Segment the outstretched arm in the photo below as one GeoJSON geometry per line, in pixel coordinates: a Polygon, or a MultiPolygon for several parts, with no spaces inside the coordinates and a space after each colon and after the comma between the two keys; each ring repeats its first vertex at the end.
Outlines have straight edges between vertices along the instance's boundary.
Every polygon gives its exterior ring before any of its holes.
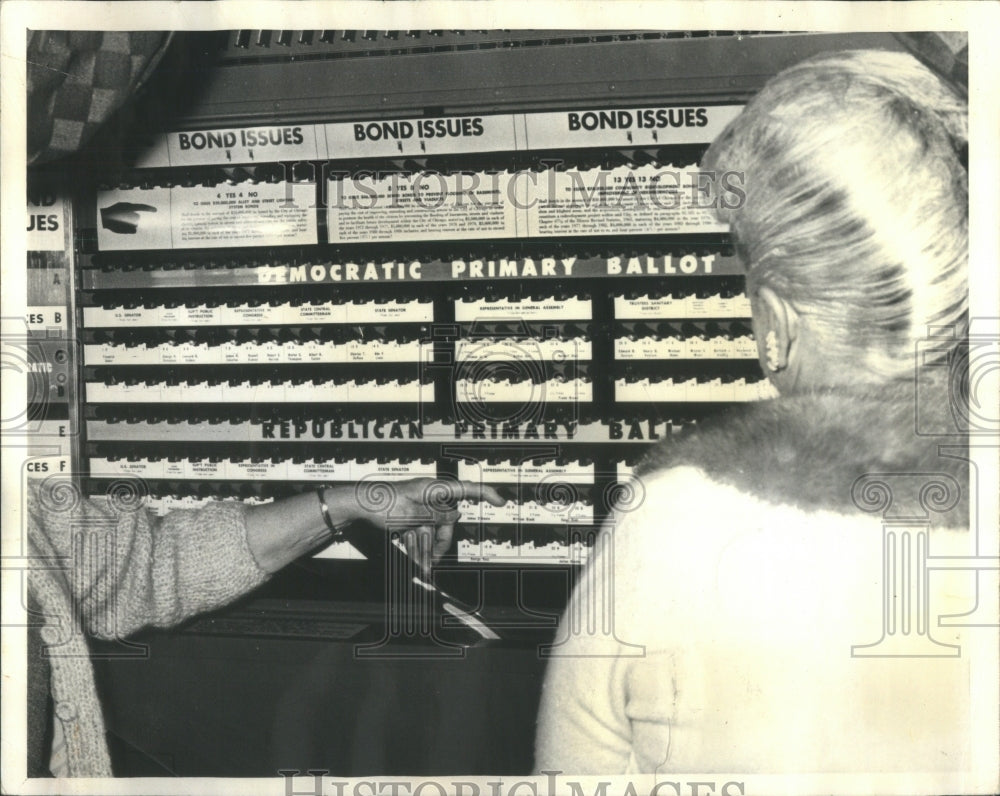
{"type": "MultiPolygon", "coordinates": [[[[175,510],[163,517],[156,517],[139,504],[127,505],[104,499],[61,501],[59,489],[73,489],[69,481],[48,481],[30,487],[28,510],[29,534],[34,546],[63,571],[88,631],[101,638],[124,637],[146,625],[171,626],[199,613],[221,607],[259,586],[274,572],[333,537],[314,491],[253,508],[237,503],[214,503],[195,510],[175,510]]],[[[353,486],[327,488],[323,494],[334,526],[362,519],[383,530],[401,530],[410,555],[425,569],[449,547],[459,499],[486,500],[502,505],[502,499],[490,488],[464,482],[420,479],[385,484],[393,499],[383,504],[360,499],[362,492],[353,486]]]]}
{"type": "MultiPolygon", "coordinates": [[[[379,482],[376,490],[366,491],[375,483],[330,487],[322,491],[333,524],[339,525],[362,520],[383,531],[400,531],[409,555],[426,571],[450,547],[454,526],[460,515],[457,505],[461,500],[486,501],[499,506],[505,502],[493,488],[472,482],[427,478],[395,482],[379,482]]],[[[274,572],[319,545],[333,537],[322,516],[318,496],[312,491],[251,509],[247,517],[247,539],[257,561],[265,571],[274,572]]]]}

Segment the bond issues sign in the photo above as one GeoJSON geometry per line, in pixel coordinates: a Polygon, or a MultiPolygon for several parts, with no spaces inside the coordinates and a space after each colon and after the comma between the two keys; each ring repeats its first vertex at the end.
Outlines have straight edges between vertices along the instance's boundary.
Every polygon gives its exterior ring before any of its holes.
{"type": "Polygon", "coordinates": [[[66,217],[65,202],[62,197],[43,192],[29,193],[26,210],[27,250],[32,251],[65,251],[66,243],[65,221],[66,217]]]}
{"type": "Polygon", "coordinates": [[[154,146],[140,155],[136,164],[139,168],[195,166],[203,165],[253,164],[259,162],[272,162],[313,160],[326,155],[317,147],[317,125],[285,125],[170,132],[159,138],[154,146]]]}
{"type": "Polygon", "coordinates": [[[469,152],[512,151],[518,149],[518,141],[524,137],[516,133],[519,126],[523,129],[522,117],[518,115],[477,115],[471,116],[377,120],[328,124],[324,128],[328,157],[333,159],[437,155],[469,152]]]}
{"type": "Polygon", "coordinates": [[[660,107],[574,110],[551,113],[525,114],[527,149],[558,149],[584,147],[662,146],[710,143],[720,134],[726,125],[741,112],[743,105],[720,105],[714,106],[660,107]]]}
{"type": "Polygon", "coordinates": [[[485,152],[519,152],[533,150],[590,147],[651,147],[710,143],[743,108],[739,105],[699,106],[585,109],[555,112],[376,119],[320,124],[280,125],[175,131],[164,134],[137,158],[136,168],[152,168],[310,161],[315,160],[346,161],[370,158],[415,157],[485,152]]]}

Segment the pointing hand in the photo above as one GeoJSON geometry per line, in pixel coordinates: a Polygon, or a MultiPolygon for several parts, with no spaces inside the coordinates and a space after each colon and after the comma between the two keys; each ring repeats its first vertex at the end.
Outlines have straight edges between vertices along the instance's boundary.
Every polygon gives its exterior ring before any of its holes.
{"type": "Polygon", "coordinates": [[[146,204],[138,204],[126,202],[117,202],[109,207],[100,209],[102,226],[110,231],[121,234],[136,234],[141,212],[157,212],[157,208],[146,204]]]}

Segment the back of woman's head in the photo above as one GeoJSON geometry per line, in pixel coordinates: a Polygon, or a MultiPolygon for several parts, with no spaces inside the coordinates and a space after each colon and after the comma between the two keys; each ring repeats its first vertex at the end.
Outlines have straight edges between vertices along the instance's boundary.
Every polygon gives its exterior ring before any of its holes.
{"type": "Polygon", "coordinates": [[[718,210],[721,219],[729,223],[737,250],[746,265],[749,292],[767,286],[793,305],[823,344],[833,367],[855,364],[866,380],[887,380],[913,372],[915,342],[926,337],[929,327],[963,323],[967,309],[968,191],[964,155],[967,145],[967,108],[964,99],[910,55],[883,51],[852,51],[820,55],[787,69],[771,80],[707,151],[702,167],[717,172],[743,172],[746,200],[740,208],[718,210]]]}

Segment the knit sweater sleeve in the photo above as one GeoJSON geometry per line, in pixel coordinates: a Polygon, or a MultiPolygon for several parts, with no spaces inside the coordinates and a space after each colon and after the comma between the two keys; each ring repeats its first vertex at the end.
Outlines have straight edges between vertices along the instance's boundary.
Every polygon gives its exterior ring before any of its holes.
{"type": "Polygon", "coordinates": [[[204,611],[223,606],[263,583],[268,575],[257,564],[246,541],[246,508],[241,504],[211,504],[196,510],[178,510],[158,518],[141,506],[127,507],[106,499],[60,500],[39,487],[29,487],[28,526],[32,538],[42,541],[64,573],[87,631],[100,638],[122,638],[145,626],[169,627],[204,611]]]}

